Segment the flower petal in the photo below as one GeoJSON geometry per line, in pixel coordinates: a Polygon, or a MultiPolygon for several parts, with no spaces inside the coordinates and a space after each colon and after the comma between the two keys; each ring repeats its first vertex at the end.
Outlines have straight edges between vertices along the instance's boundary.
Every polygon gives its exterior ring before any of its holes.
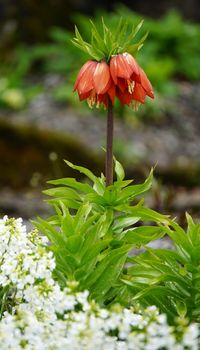
{"type": "Polygon", "coordinates": [[[145,102],[146,92],[142,86],[142,85],[136,82],[133,93],[132,92],[132,97],[133,99],[142,103],[144,103],[145,102]]]}
{"type": "Polygon", "coordinates": [[[130,104],[132,100],[132,95],[127,91],[129,90],[126,90],[123,92],[122,93],[120,89],[117,89],[117,96],[119,99],[121,103],[121,104],[123,108],[125,104],[129,105],[130,104]]]}
{"type": "Polygon", "coordinates": [[[112,83],[110,87],[107,92],[111,100],[113,105],[114,105],[114,102],[116,94],[116,89],[114,84],[112,83]]]}
{"type": "Polygon", "coordinates": [[[98,95],[97,96],[97,107],[101,104],[103,104],[107,109],[108,105],[108,95],[106,94],[100,94],[98,95]]]}
{"type": "Polygon", "coordinates": [[[89,61],[84,64],[79,72],[79,73],[74,86],[74,91],[77,89],[80,95],[81,94],[86,93],[94,88],[93,79],[93,75],[98,62],[95,61],[89,61]]]}
{"type": "Polygon", "coordinates": [[[93,79],[94,87],[96,91],[97,94],[102,94],[106,93],[109,88],[111,84],[111,79],[109,67],[106,62],[102,61],[102,62],[97,63],[96,68],[94,72],[93,79]]]}
{"type": "Polygon", "coordinates": [[[89,98],[91,93],[91,91],[88,91],[88,92],[80,94],[79,95],[79,100],[82,101],[89,98]]]}
{"type": "Polygon", "coordinates": [[[131,76],[135,77],[134,78],[133,80],[138,80],[138,79],[140,75],[139,66],[137,62],[134,57],[130,54],[128,53],[124,53],[123,56],[125,57],[126,61],[127,64],[131,67],[132,71],[131,76]]]}
{"type": "Polygon", "coordinates": [[[128,53],[122,53],[124,54],[119,54],[112,57],[110,61],[110,70],[112,78],[114,82],[121,90],[122,91],[124,91],[127,86],[128,85],[124,83],[127,81],[135,81],[140,82],[140,75],[139,66],[133,56],[128,53]]]}
{"type": "Polygon", "coordinates": [[[147,95],[152,98],[154,98],[154,94],[152,86],[150,82],[142,68],[140,66],[140,72],[141,84],[144,89],[145,90],[147,95]]]}
{"type": "Polygon", "coordinates": [[[118,55],[114,56],[113,56],[110,61],[110,72],[113,80],[116,85],[117,85],[118,74],[118,70],[117,59],[118,55]]]}
{"type": "Polygon", "coordinates": [[[126,57],[125,54],[119,54],[117,57],[117,66],[118,70],[117,73],[118,77],[120,77],[126,79],[130,79],[131,76],[133,72],[133,69],[126,57]]]}
{"type": "Polygon", "coordinates": [[[128,88],[128,85],[126,80],[122,78],[118,78],[117,81],[117,85],[122,92],[126,91],[124,90],[128,88]]]}

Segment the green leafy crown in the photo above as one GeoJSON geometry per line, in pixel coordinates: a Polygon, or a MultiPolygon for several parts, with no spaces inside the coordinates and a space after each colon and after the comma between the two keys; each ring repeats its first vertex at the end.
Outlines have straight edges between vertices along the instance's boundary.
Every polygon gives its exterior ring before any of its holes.
{"type": "Polygon", "coordinates": [[[130,31],[128,22],[121,18],[113,33],[105,24],[102,17],[102,31],[99,31],[94,23],[90,19],[91,27],[91,38],[90,43],[83,40],[83,39],[77,27],[75,25],[75,38],[72,40],[73,44],[86,53],[94,59],[98,61],[103,59],[109,62],[111,56],[121,53],[127,52],[133,55],[142,47],[145,40],[148,34],[147,32],[137,43],[133,44],[132,42],[138,32],[143,24],[143,20],[139,22],[138,26],[133,26],[130,31]]]}

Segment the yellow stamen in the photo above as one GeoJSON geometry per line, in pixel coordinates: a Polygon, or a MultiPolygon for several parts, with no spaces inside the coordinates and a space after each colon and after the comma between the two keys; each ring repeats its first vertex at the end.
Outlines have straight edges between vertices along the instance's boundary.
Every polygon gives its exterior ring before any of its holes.
{"type": "Polygon", "coordinates": [[[135,82],[130,80],[127,80],[128,86],[128,91],[131,95],[133,93],[135,85],[135,82]]]}
{"type": "Polygon", "coordinates": [[[90,108],[94,108],[92,107],[96,104],[97,100],[96,98],[96,94],[95,90],[92,90],[90,96],[87,100],[88,105],[90,108]]]}
{"type": "Polygon", "coordinates": [[[100,103],[101,102],[97,101],[96,106],[97,109],[99,109],[100,105],[100,103]]]}
{"type": "Polygon", "coordinates": [[[134,100],[134,102],[133,100],[131,104],[133,109],[135,112],[136,112],[141,104],[139,101],[134,100]]]}

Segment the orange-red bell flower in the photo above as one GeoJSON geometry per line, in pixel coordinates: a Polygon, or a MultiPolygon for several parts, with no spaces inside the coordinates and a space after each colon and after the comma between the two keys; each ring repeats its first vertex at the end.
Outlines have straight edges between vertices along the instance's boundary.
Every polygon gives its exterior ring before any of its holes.
{"type": "Polygon", "coordinates": [[[109,65],[104,61],[99,62],[90,60],[83,65],[77,77],[74,87],[74,91],[78,91],[80,101],[87,99],[88,103],[91,108],[94,104],[98,107],[102,103],[106,108],[108,105],[108,100],[110,99],[113,105],[116,96],[118,97],[122,105],[132,105],[137,110],[138,105],[145,102],[146,95],[154,99],[154,96],[152,86],[145,73],[132,56],[128,53],[123,53],[111,57],[109,65]]]}
{"type": "Polygon", "coordinates": [[[139,104],[144,103],[146,95],[154,99],[153,89],[150,82],[145,73],[142,69],[137,63],[135,59],[128,53],[116,55],[111,58],[110,67],[111,75],[116,86],[116,94],[120,101],[123,107],[126,103],[126,105],[133,105],[134,109],[137,109],[139,104]]]}
{"type": "Polygon", "coordinates": [[[140,82],[139,71],[139,67],[135,59],[128,53],[122,53],[124,54],[119,54],[112,57],[110,61],[110,70],[112,78],[114,82],[119,88],[123,93],[127,87],[130,93],[132,93],[136,81],[140,82]]]}
{"type": "Polygon", "coordinates": [[[84,64],[79,72],[74,87],[74,91],[78,91],[80,101],[87,99],[88,103],[91,107],[96,104],[98,107],[102,102],[107,108],[109,96],[113,104],[114,102],[115,94],[114,90],[115,90],[110,73],[109,67],[107,63],[103,61],[99,62],[95,61],[89,61],[84,64]]]}
{"type": "Polygon", "coordinates": [[[145,73],[141,67],[139,67],[140,79],[141,85],[144,90],[149,97],[154,98],[154,94],[152,86],[150,82],[145,73]]]}

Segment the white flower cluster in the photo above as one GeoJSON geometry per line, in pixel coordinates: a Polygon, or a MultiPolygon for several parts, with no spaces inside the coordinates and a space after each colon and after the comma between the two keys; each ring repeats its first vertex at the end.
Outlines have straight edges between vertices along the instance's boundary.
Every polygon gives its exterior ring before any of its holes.
{"type": "Polygon", "coordinates": [[[16,288],[19,291],[24,290],[26,286],[32,285],[38,280],[45,280],[47,281],[52,279],[52,272],[55,267],[55,261],[52,252],[48,252],[45,247],[48,243],[47,237],[40,236],[36,230],[29,233],[26,232],[26,227],[22,223],[22,219],[9,219],[5,216],[0,222],[0,252],[1,256],[0,261],[0,286],[4,287],[9,285],[16,288]]]}
{"type": "Polygon", "coordinates": [[[92,301],[88,301],[88,292],[74,292],[69,286],[62,290],[52,277],[52,272],[55,266],[55,261],[53,256],[45,247],[47,240],[39,236],[36,231],[27,234],[21,220],[10,219],[6,217],[0,221],[0,250],[1,254],[0,273],[0,290],[8,287],[15,290],[15,295],[16,301],[11,308],[3,313],[0,323],[0,350],[7,350],[87,350],[183,350],[199,350],[199,330],[197,325],[182,326],[183,332],[181,343],[176,340],[176,329],[168,325],[165,315],[160,315],[154,305],[141,313],[130,309],[125,309],[118,305],[113,306],[113,310],[102,309],[92,301]]]}

